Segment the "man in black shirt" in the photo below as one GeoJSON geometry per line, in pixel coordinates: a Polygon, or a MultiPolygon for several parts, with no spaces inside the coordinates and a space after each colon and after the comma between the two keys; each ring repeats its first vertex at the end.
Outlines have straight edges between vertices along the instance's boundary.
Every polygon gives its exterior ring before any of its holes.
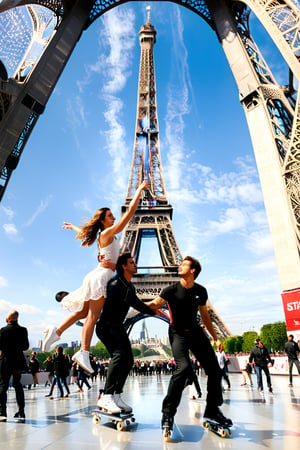
{"type": "Polygon", "coordinates": [[[116,266],[117,275],[113,279],[109,281],[107,288],[107,297],[99,320],[96,326],[96,334],[106,347],[110,354],[111,358],[108,370],[104,391],[97,403],[99,407],[112,413],[131,412],[132,408],[124,402],[121,396],[125,382],[132,367],[134,361],[130,342],[123,324],[130,307],[151,316],[156,314],[136,296],[135,288],[131,281],[132,276],[137,272],[137,267],[130,253],[125,252],[119,256],[116,266]]]}
{"type": "Polygon", "coordinates": [[[288,357],[289,367],[289,380],[290,382],[289,387],[293,387],[292,380],[292,376],[293,364],[295,364],[297,368],[299,374],[300,376],[300,364],[297,355],[300,351],[298,344],[293,340],[294,336],[289,334],[288,338],[288,342],[285,343],[285,351],[288,357]]]}
{"type": "Polygon", "coordinates": [[[250,353],[249,362],[251,365],[253,361],[255,365],[255,370],[257,377],[258,390],[263,393],[263,388],[262,371],[264,371],[266,376],[268,388],[270,393],[273,392],[270,373],[268,368],[268,364],[272,365],[272,361],[268,351],[261,341],[258,338],[255,342],[255,346],[252,349],[250,353]]]}
{"type": "Polygon", "coordinates": [[[13,386],[15,390],[17,403],[19,408],[18,412],[14,416],[18,422],[25,422],[25,415],[24,410],[25,404],[23,387],[20,380],[22,372],[27,369],[26,361],[23,351],[27,350],[29,346],[28,335],[27,329],[18,325],[18,312],[14,310],[9,312],[6,318],[7,326],[0,329],[0,421],[3,422],[7,420],[7,412],[6,408],[7,400],[7,392],[9,385],[9,381],[12,375],[13,382],[13,386]]]}
{"type": "Polygon", "coordinates": [[[197,320],[197,312],[199,311],[203,322],[211,336],[218,344],[220,343],[213,327],[206,303],[208,298],[206,288],[194,282],[201,270],[200,262],[189,256],[182,261],[178,272],[180,281],[164,289],[157,298],[147,304],[155,311],[167,303],[169,308],[170,318],[169,336],[173,354],[176,364],[176,369],[170,380],[167,394],[163,401],[162,408],[162,427],[173,428],[173,418],[176,413],[186,381],[192,369],[189,353],[190,349],[204,369],[207,376],[207,390],[206,407],[204,416],[225,425],[232,426],[232,421],[224,416],[219,408],[223,401],[221,383],[221,371],[215,353],[209,340],[197,320]]]}

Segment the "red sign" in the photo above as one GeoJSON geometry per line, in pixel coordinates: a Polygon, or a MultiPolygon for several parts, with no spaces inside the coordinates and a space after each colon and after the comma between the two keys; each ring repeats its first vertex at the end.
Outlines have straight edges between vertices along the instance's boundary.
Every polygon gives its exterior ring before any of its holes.
{"type": "Polygon", "coordinates": [[[283,306],[286,320],[287,331],[300,330],[300,290],[293,291],[287,292],[282,293],[283,306]]]}

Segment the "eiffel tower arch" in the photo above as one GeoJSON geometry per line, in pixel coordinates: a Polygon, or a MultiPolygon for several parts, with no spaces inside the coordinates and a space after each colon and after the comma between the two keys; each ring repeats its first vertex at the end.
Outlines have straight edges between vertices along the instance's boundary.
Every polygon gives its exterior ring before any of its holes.
{"type": "MultiPolygon", "coordinates": [[[[291,86],[280,86],[276,81],[253,38],[249,26],[249,13],[254,12],[281,53],[290,70],[295,86],[299,84],[300,74],[299,58],[300,52],[300,36],[299,32],[300,12],[297,0],[247,0],[243,2],[220,0],[178,0],[174,2],[189,9],[204,19],[216,34],[223,48],[237,85],[240,100],[246,115],[260,178],[284,298],[299,303],[300,287],[300,142],[300,91],[291,86]]],[[[3,0],[0,5],[0,19],[10,30],[5,43],[6,51],[10,52],[7,59],[0,62],[0,201],[4,194],[11,176],[18,164],[26,143],[54,88],[81,34],[100,16],[110,9],[127,1],[99,0],[3,0]],[[30,49],[36,36],[40,38],[49,22],[41,6],[53,12],[53,30],[44,41],[43,51],[40,58],[32,62],[30,49]],[[26,5],[31,21],[32,30],[28,32],[22,19],[22,5],[26,5]],[[14,43],[14,32],[25,35],[21,45],[14,43]],[[16,60],[13,75],[9,77],[7,64],[13,64],[16,60]]],[[[155,183],[152,183],[152,194],[164,212],[164,219],[170,220],[171,209],[164,202],[164,195],[155,191],[155,183]]],[[[163,261],[168,267],[167,274],[172,275],[171,255],[163,254],[163,261]]],[[[168,235],[169,224],[159,235],[168,235]]],[[[138,253],[139,242],[137,238],[136,247],[138,253]]],[[[289,327],[295,326],[295,322],[290,322],[289,327]]],[[[157,222],[156,230],[161,230],[157,222]]]]}

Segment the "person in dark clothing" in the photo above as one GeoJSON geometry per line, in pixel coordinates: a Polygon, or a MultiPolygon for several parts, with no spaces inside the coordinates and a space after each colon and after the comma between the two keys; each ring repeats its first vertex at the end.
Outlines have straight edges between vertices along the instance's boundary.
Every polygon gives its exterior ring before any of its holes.
{"type": "Polygon", "coordinates": [[[220,344],[212,323],[206,304],[208,298],[206,288],[194,282],[201,270],[200,262],[189,256],[181,262],[178,271],[180,281],[164,289],[156,299],[147,304],[155,310],[167,303],[170,315],[169,337],[173,354],[176,364],[176,369],[170,380],[167,394],[163,401],[162,408],[162,426],[172,429],[174,417],[180,402],[185,383],[192,370],[189,353],[190,349],[206,372],[207,378],[207,389],[206,408],[204,414],[206,418],[214,420],[226,426],[232,426],[232,421],[224,416],[219,407],[223,402],[221,383],[221,371],[213,348],[207,336],[197,321],[197,312],[199,311],[203,322],[213,339],[220,344]]]}
{"type": "Polygon", "coordinates": [[[8,313],[6,318],[7,326],[0,329],[0,421],[3,422],[7,420],[7,411],[6,407],[7,401],[7,391],[9,386],[9,382],[11,375],[13,378],[13,386],[15,390],[17,403],[19,409],[14,416],[18,422],[25,422],[25,403],[23,387],[20,380],[22,372],[27,370],[26,360],[23,351],[27,350],[29,346],[28,335],[27,329],[18,324],[18,312],[13,310],[8,313]]]}
{"type": "Polygon", "coordinates": [[[274,392],[273,391],[271,381],[270,372],[269,374],[268,364],[272,365],[272,361],[269,354],[268,350],[264,346],[262,342],[258,339],[254,341],[255,345],[252,349],[250,353],[249,360],[250,365],[254,362],[255,370],[257,377],[258,390],[263,393],[263,388],[262,371],[264,371],[266,376],[268,388],[270,393],[274,392]]]}
{"type": "Polygon", "coordinates": [[[285,351],[288,357],[289,367],[289,387],[293,386],[292,374],[293,368],[294,363],[300,376],[300,363],[297,355],[300,351],[298,344],[294,341],[294,336],[289,334],[288,338],[288,342],[285,343],[285,351]]]}
{"type": "Polygon", "coordinates": [[[38,373],[40,369],[39,362],[36,356],[36,352],[33,352],[29,361],[29,370],[32,375],[33,381],[33,385],[35,388],[38,383],[38,379],[37,374],[38,373]]]}
{"type": "Polygon", "coordinates": [[[54,377],[51,388],[49,394],[45,397],[52,397],[53,391],[56,383],[60,392],[60,398],[64,398],[63,385],[64,385],[67,392],[65,397],[69,397],[70,391],[66,379],[69,374],[69,360],[67,356],[63,352],[63,347],[58,346],[56,352],[53,357],[54,369],[54,377]]]}
{"type": "Polygon", "coordinates": [[[51,386],[53,381],[54,375],[54,363],[52,357],[53,356],[48,356],[45,362],[44,361],[45,367],[45,371],[48,372],[49,372],[48,377],[48,379],[45,384],[45,388],[48,384],[51,386]]]}
{"type": "Polygon", "coordinates": [[[97,403],[99,407],[107,410],[112,413],[125,412],[131,412],[132,408],[124,402],[121,396],[125,382],[133,365],[134,360],[129,339],[123,324],[130,307],[152,316],[156,314],[136,296],[135,288],[131,282],[131,278],[137,271],[137,267],[135,262],[130,253],[127,252],[120,255],[117,261],[116,268],[117,274],[113,279],[109,281],[107,288],[107,297],[99,320],[96,326],[96,334],[106,347],[110,354],[111,358],[108,370],[104,391],[97,403]]]}

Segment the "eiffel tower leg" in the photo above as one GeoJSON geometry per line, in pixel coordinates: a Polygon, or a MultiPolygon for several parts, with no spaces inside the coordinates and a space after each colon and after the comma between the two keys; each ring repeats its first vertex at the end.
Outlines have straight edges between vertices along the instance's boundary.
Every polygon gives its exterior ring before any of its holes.
{"type": "Polygon", "coordinates": [[[77,0],[72,9],[63,19],[56,32],[38,63],[24,83],[20,84],[13,80],[0,84],[0,91],[6,88],[7,93],[4,94],[10,99],[10,103],[0,123],[0,201],[3,195],[12,171],[16,168],[23,149],[28,139],[39,116],[44,110],[46,104],[75,46],[80,37],[88,18],[90,6],[89,2],[84,0],[77,0]]]}
{"type": "MultiPolygon", "coordinates": [[[[283,109],[287,111],[287,115],[293,117],[294,112],[283,93],[282,89],[274,80],[271,74],[267,74],[268,89],[264,87],[267,85],[261,81],[243,42],[243,38],[237,29],[235,16],[233,10],[229,11],[225,3],[218,0],[212,0],[212,14],[215,22],[218,35],[238,86],[241,102],[245,112],[252,140],[271,233],[282,290],[292,290],[300,287],[300,258],[299,254],[300,242],[297,236],[299,231],[296,224],[285,182],[282,176],[282,162],[280,158],[268,105],[278,98],[283,109]]],[[[289,145],[289,137],[282,135],[285,145],[289,145]]],[[[240,20],[239,25],[243,25],[240,20]]]]}

